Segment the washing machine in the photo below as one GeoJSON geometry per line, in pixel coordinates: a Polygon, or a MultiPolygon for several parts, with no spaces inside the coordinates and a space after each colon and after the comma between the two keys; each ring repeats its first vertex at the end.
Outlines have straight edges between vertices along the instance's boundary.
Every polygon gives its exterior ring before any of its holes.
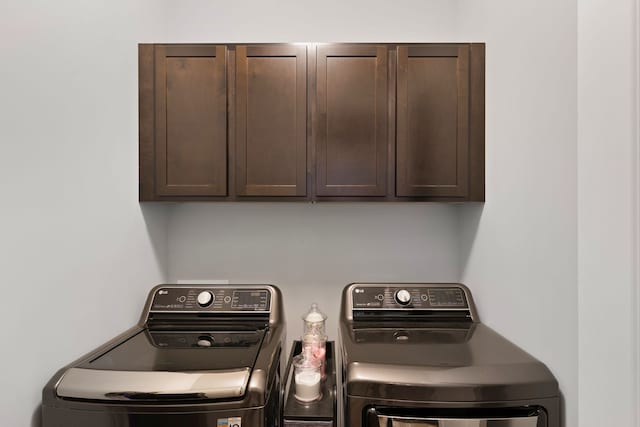
{"type": "Polygon", "coordinates": [[[346,287],[343,293],[339,328],[342,360],[343,405],[346,427],[560,427],[560,401],[557,381],[545,365],[479,321],[470,290],[462,284],[418,283],[355,283],[346,287]]]}
{"type": "Polygon", "coordinates": [[[281,401],[280,381],[285,329],[281,292],[273,285],[195,286],[159,285],[150,292],[140,320],[137,325],[56,373],[43,390],[42,427],[278,427],[281,401]]]}

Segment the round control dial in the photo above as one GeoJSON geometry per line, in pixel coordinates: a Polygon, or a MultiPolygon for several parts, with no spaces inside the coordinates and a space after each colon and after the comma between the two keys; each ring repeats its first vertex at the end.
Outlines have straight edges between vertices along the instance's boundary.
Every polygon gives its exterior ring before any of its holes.
{"type": "Polygon", "coordinates": [[[395,298],[396,302],[401,305],[408,305],[411,301],[411,295],[408,290],[403,289],[396,291],[395,298]]]}
{"type": "Polygon", "coordinates": [[[207,307],[212,304],[212,303],[215,299],[214,295],[211,292],[207,291],[203,291],[198,294],[197,299],[198,304],[202,307],[207,307]]]}
{"type": "Polygon", "coordinates": [[[197,344],[200,348],[201,347],[207,348],[212,346],[215,340],[212,336],[201,336],[199,337],[198,338],[197,344]]]}

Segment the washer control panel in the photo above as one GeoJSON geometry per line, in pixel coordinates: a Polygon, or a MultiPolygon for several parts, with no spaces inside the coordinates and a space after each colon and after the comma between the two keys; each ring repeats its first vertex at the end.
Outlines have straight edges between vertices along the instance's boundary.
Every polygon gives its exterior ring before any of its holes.
{"type": "Polygon", "coordinates": [[[465,292],[461,287],[453,286],[422,286],[407,284],[401,285],[375,285],[357,286],[352,289],[352,310],[358,310],[413,309],[425,310],[443,309],[441,310],[464,309],[469,308],[465,292]]]}
{"type": "Polygon", "coordinates": [[[245,312],[270,312],[272,293],[270,289],[258,287],[254,288],[210,287],[206,288],[198,287],[162,287],[155,292],[150,310],[152,312],[209,312],[222,313],[245,312]]]}
{"type": "Polygon", "coordinates": [[[262,337],[260,333],[245,332],[247,333],[237,332],[212,332],[204,334],[202,333],[177,332],[150,332],[149,337],[154,345],[161,348],[209,348],[232,347],[247,347],[258,345],[262,337]]]}

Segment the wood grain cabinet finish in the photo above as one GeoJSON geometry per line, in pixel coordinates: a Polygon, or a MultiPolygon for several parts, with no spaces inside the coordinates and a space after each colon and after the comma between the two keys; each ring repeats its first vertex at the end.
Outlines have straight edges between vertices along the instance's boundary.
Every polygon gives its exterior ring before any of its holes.
{"type": "MultiPolygon", "coordinates": [[[[471,78],[471,45],[423,45],[397,46],[397,84],[396,197],[427,197],[471,199],[484,199],[484,183],[480,189],[477,183],[470,185],[471,165],[475,178],[478,159],[477,147],[472,147],[471,131],[479,131],[478,117],[471,117],[471,108],[478,108],[471,101],[471,89],[478,97],[478,75],[474,75],[473,88],[471,78]]],[[[477,54],[474,50],[474,59],[477,54]]]]}
{"type": "Polygon", "coordinates": [[[387,176],[388,127],[388,47],[383,45],[320,45],[317,50],[317,119],[315,129],[316,153],[316,191],[318,196],[385,196],[387,176]]]}
{"type": "Polygon", "coordinates": [[[441,201],[485,201],[484,138],[484,102],[485,45],[481,43],[425,44],[380,43],[376,44],[213,44],[179,45],[143,44],[139,46],[140,201],[327,200],[441,201]]]}
{"type": "Polygon", "coordinates": [[[227,192],[227,138],[226,123],[227,117],[226,64],[226,46],[184,46],[158,46],[155,50],[155,185],[157,194],[161,196],[225,196],[227,192]]]}
{"type": "Polygon", "coordinates": [[[236,191],[238,196],[306,196],[307,140],[307,55],[305,46],[289,45],[256,45],[252,46],[236,46],[235,86],[235,109],[236,191]]]}

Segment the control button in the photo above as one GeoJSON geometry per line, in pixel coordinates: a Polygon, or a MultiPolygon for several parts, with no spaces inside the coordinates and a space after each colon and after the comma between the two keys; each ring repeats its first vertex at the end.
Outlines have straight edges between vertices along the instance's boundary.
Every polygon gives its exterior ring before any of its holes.
{"type": "Polygon", "coordinates": [[[212,346],[214,341],[213,337],[209,336],[200,336],[198,339],[197,344],[199,347],[203,347],[207,348],[212,346]]]}
{"type": "Polygon", "coordinates": [[[215,298],[213,294],[211,292],[207,291],[202,291],[204,292],[199,293],[197,297],[197,301],[198,303],[201,307],[205,307],[209,306],[213,302],[215,298]]]}
{"type": "Polygon", "coordinates": [[[384,295],[382,294],[378,294],[376,297],[377,300],[382,301],[383,301],[384,297],[384,295]]]}
{"type": "Polygon", "coordinates": [[[394,333],[393,336],[397,341],[407,341],[409,340],[409,336],[407,332],[405,331],[398,331],[394,333]]]}
{"type": "Polygon", "coordinates": [[[186,300],[186,296],[181,296],[177,298],[177,301],[181,303],[184,303],[186,300]]]}
{"type": "Polygon", "coordinates": [[[231,297],[229,296],[225,296],[224,298],[224,302],[228,304],[229,303],[231,302],[231,297]]]}
{"type": "Polygon", "coordinates": [[[407,290],[403,289],[396,291],[395,298],[396,302],[401,305],[408,305],[411,301],[411,295],[407,290]]]}
{"type": "Polygon", "coordinates": [[[426,294],[422,294],[421,296],[421,300],[424,301],[428,301],[428,295],[426,294]]]}

